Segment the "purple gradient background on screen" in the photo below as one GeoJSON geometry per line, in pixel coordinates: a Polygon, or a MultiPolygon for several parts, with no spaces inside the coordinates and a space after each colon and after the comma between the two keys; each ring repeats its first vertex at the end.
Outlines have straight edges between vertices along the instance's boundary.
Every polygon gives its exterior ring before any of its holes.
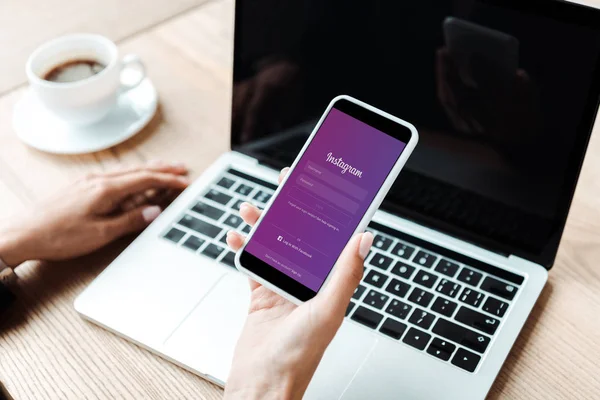
{"type": "MultiPolygon", "coordinates": [[[[316,135],[263,220],[245,250],[314,291],[318,291],[327,277],[335,262],[406,145],[402,142],[334,108],[329,113],[316,135]],[[293,188],[300,188],[296,182],[299,176],[303,174],[330,187],[359,205],[356,213],[352,214],[318,196],[318,193],[310,193],[317,201],[336,208],[351,217],[349,223],[345,226],[340,223],[332,222],[339,230],[338,232],[290,205],[288,201],[296,202],[288,196],[293,188]],[[304,171],[309,161],[366,190],[367,194],[366,198],[360,201],[317,178],[312,177],[304,171]],[[340,167],[327,162],[327,153],[332,153],[335,158],[342,157],[344,162],[361,171],[362,177],[353,176],[348,172],[342,175],[340,167]],[[292,248],[288,243],[293,243],[311,255],[311,258],[292,248]],[[273,258],[285,261],[286,268],[273,262],[273,258]],[[293,268],[297,273],[290,272],[289,268],[293,268]],[[283,237],[284,241],[278,241],[279,236],[283,237]]],[[[302,206],[327,221],[328,216],[316,209],[302,206]]]]}

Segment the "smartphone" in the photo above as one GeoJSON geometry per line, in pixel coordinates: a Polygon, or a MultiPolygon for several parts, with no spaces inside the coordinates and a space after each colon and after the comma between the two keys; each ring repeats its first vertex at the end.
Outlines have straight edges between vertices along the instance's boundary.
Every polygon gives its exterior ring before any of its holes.
{"type": "MultiPolygon", "coordinates": [[[[454,17],[447,17],[443,23],[444,39],[449,52],[458,63],[462,64],[468,64],[475,55],[485,59],[504,75],[507,80],[513,79],[518,69],[519,57],[519,40],[513,36],[506,33],[454,17]]],[[[465,65],[465,69],[470,67],[465,65]]]]}
{"type": "Polygon", "coordinates": [[[326,285],[338,258],[347,243],[356,233],[364,231],[417,144],[419,134],[413,125],[349,96],[338,96],[331,102],[317,124],[282,182],[249,235],[243,248],[236,254],[235,265],[239,270],[266,287],[297,304],[310,300],[326,285]]]}

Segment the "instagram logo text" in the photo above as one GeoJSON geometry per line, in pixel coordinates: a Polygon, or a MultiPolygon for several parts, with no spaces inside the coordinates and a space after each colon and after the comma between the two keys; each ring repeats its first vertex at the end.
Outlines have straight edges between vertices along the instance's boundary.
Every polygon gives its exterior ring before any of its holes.
{"type": "Polygon", "coordinates": [[[352,175],[356,176],[360,178],[362,177],[362,171],[355,168],[348,164],[344,162],[343,161],[342,157],[337,158],[333,157],[333,156],[331,152],[327,154],[326,161],[334,165],[338,166],[341,170],[341,174],[345,174],[347,172],[352,175]]]}

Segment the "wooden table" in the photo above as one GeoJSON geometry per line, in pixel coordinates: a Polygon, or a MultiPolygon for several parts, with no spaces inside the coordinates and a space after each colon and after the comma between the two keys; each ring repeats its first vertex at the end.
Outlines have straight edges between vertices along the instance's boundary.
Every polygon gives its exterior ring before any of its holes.
{"type": "MultiPolygon", "coordinates": [[[[233,0],[139,0],[117,1],[20,0],[0,2],[0,218],[25,210],[42,197],[84,173],[151,159],[174,159],[186,162],[196,176],[228,147],[233,0]],[[110,150],[83,156],[53,156],[30,149],[17,140],[11,128],[12,109],[27,87],[23,67],[28,53],[40,43],[59,34],[77,31],[101,32],[117,41],[123,52],[135,52],[145,60],[160,97],[160,110],[150,125],[138,136],[110,150]]],[[[15,399],[64,398],[220,398],[223,390],[78,317],[72,306],[73,300],[126,245],[129,240],[123,240],[97,253],[71,262],[42,265],[31,263],[19,268],[19,300],[0,325],[0,379],[15,399]]],[[[549,281],[491,391],[489,398],[590,398],[600,396],[600,265],[600,139],[597,133],[592,140],[557,260],[549,281]]]]}

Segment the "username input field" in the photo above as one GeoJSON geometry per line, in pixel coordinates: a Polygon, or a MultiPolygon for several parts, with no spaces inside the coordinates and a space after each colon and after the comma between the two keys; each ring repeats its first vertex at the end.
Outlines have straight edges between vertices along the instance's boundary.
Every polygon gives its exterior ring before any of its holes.
{"type": "Polygon", "coordinates": [[[296,181],[299,187],[308,191],[320,198],[325,200],[342,209],[354,215],[358,210],[359,204],[351,199],[347,197],[316,180],[311,178],[304,174],[301,174],[296,181]]]}
{"type": "Polygon", "coordinates": [[[305,172],[324,181],[329,185],[359,200],[364,200],[367,195],[367,191],[359,186],[340,176],[333,173],[313,162],[309,161],[305,167],[305,172]]]}

